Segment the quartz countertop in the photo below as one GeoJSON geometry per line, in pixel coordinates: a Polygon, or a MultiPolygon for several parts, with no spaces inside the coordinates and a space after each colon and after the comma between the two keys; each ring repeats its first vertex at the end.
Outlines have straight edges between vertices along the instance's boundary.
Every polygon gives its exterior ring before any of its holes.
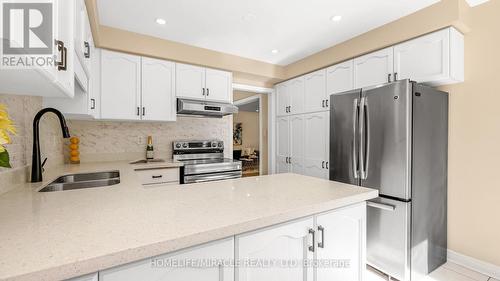
{"type": "Polygon", "coordinates": [[[132,165],[127,162],[104,162],[75,165],[66,165],[54,168],[43,177],[47,180],[41,183],[21,185],[0,196],[0,280],[58,280],[74,277],[207,242],[372,199],[379,195],[375,190],[294,174],[283,174],[183,185],[142,187],[134,170],[149,167],[162,168],[179,167],[180,163],[172,162],[137,165],[132,165]],[[113,186],[43,193],[37,191],[59,176],[66,174],[118,170],[122,182],[113,186]]]}

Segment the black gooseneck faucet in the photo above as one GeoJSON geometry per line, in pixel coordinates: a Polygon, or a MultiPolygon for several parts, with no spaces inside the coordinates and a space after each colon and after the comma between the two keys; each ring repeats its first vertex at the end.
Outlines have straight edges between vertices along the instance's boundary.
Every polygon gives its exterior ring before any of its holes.
{"type": "Polygon", "coordinates": [[[66,124],[66,121],[62,113],[56,109],[52,108],[44,108],[37,113],[34,118],[33,123],[33,142],[32,165],[31,182],[42,182],[42,166],[40,153],[39,132],[39,123],[41,118],[45,113],[50,112],[54,113],[58,118],[61,126],[62,132],[64,138],[69,138],[70,136],[68,128],[66,124]]]}

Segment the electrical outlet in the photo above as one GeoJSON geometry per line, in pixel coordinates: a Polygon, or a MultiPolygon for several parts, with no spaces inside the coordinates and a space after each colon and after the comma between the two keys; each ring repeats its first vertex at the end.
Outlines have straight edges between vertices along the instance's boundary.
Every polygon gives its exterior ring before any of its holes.
{"type": "Polygon", "coordinates": [[[145,137],[143,136],[138,136],[137,139],[137,144],[140,145],[144,145],[145,143],[145,137]]]}

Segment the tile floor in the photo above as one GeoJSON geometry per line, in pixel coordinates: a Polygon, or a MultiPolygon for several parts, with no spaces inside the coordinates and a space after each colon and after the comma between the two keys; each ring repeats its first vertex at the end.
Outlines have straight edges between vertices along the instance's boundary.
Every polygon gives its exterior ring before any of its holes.
{"type": "MultiPolygon", "coordinates": [[[[456,264],[448,262],[433,272],[422,281],[500,281],[477,272],[471,270],[456,264]]],[[[381,275],[378,273],[367,269],[366,281],[388,281],[387,276],[381,275]]]]}

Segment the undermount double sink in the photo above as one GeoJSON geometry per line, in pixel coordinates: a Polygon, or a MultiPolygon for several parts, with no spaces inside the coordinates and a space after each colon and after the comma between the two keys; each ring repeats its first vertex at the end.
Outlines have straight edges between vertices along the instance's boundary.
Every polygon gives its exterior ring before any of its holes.
{"type": "Polygon", "coordinates": [[[69,174],[58,178],[40,190],[38,192],[48,192],[69,190],[99,187],[115,185],[120,183],[120,174],[118,170],[111,171],[90,173],[69,174]]]}

